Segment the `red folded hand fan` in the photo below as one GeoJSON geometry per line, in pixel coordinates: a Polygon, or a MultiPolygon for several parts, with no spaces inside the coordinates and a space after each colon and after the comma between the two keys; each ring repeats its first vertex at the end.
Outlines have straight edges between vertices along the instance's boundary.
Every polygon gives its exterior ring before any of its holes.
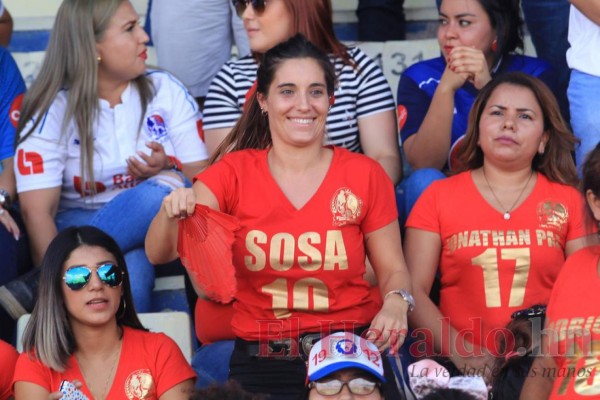
{"type": "Polygon", "coordinates": [[[232,262],[232,247],[234,240],[234,232],[240,228],[239,221],[234,217],[197,203],[193,215],[179,221],[178,246],[178,252],[182,263],[189,273],[192,279],[204,292],[211,299],[224,303],[231,302],[237,290],[237,284],[235,274],[235,268],[232,262]]]}

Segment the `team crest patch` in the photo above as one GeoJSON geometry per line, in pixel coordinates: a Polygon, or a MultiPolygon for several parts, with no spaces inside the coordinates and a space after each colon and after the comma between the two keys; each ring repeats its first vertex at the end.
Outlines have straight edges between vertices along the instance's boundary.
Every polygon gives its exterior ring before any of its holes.
{"type": "Polygon", "coordinates": [[[362,200],[357,196],[348,188],[341,188],[336,191],[331,201],[331,209],[333,216],[333,226],[342,226],[347,224],[356,222],[362,211],[362,200]]]}
{"type": "Polygon", "coordinates": [[[333,340],[331,344],[331,353],[335,356],[344,358],[357,357],[361,355],[362,351],[352,339],[342,338],[338,340],[333,340]]]}
{"type": "Polygon", "coordinates": [[[133,372],[126,378],[124,390],[128,400],[140,400],[154,398],[156,398],[153,378],[149,369],[141,369],[133,372]]]}
{"type": "Polygon", "coordinates": [[[550,201],[543,201],[538,204],[537,211],[540,224],[543,228],[552,228],[561,231],[568,221],[568,210],[562,203],[550,201]]]}
{"type": "Polygon", "coordinates": [[[167,131],[166,126],[164,120],[161,116],[157,114],[153,114],[146,119],[146,126],[148,131],[153,141],[160,143],[164,143],[167,137],[167,131]]]}

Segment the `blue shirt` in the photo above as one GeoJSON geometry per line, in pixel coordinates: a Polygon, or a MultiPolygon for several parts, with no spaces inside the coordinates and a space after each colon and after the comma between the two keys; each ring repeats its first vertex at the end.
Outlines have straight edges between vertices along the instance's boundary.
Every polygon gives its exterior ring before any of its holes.
{"type": "MultiPolygon", "coordinates": [[[[401,77],[398,87],[397,100],[399,108],[405,107],[406,119],[400,133],[403,142],[418,131],[425,117],[446,66],[446,62],[442,56],[434,59],[427,60],[414,64],[405,70],[401,77]]],[[[510,71],[521,71],[539,78],[553,90],[554,75],[549,64],[540,59],[518,55],[511,55],[506,61],[502,61],[493,76],[510,71]]],[[[455,143],[465,134],[468,121],[468,114],[479,91],[468,81],[461,88],[456,91],[454,99],[454,115],[452,126],[451,153],[455,143]]],[[[399,110],[400,119],[404,111],[399,110]]]]}
{"type": "MultiPolygon", "coordinates": [[[[6,48],[0,47],[0,161],[15,155],[15,135],[20,109],[21,96],[26,90],[25,84],[23,79],[14,60],[6,48]]],[[[0,174],[2,171],[2,167],[0,163],[0,174]]]]}

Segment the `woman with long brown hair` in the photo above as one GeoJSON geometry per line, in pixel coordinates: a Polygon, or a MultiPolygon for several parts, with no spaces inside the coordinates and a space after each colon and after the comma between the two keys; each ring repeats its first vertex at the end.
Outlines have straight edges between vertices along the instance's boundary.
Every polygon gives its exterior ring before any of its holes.
{"type": "Polygon", "coordinates": [[[415,297],[419,307],[410,319],[412,329],[427,335],[428,350],[423,355],[445,355],[463,373],[491,373],[492,359],[485,354],[496,353],[495,332],[506,326],[512,312],[538,304],[546,304],[556,277],[566,257],[584,245],[585,228],[581,210],[582,199],[574,186],[578,181],[572,154],[576,140],[565,124],[553,95],[541,81],[524,73],[514,72],[499,76],[485,86],[476,99],[469,117],[469,125],[461,152],[462,172],[433,184],[419,198],[406,224],[405,251],[408,266],[414,279],[415,297]],[[440,301],[438,306],[428,296],[438,270],[441,283],[440,301]]]}
{"type": "Polygon", "coordinates": [[[247,31],[252,54],[226,63],[211,83],[204,107],[204,126],[206,143],[211,155],[236,123],[253,89],[256,78],[256,72],[264,53],[272,47],[299,32],[329,55],[334,64],[338,83],[327,119],[326,142],[364,154],[378,161],[395,184],[400,180],[402,171],[399,151],[394,99],[390,88],[381,70],[373,60],[357,47],[347,47],[336,38],[333,28],[331,0],[259,0],[255,1],[235,0],[235,5],[247,31]]]}

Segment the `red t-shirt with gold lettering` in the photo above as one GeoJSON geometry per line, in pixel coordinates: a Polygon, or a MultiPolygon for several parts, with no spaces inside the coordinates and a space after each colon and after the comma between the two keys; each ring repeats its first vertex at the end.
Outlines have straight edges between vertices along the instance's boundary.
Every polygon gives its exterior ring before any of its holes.
{"type": "MultiPolygon", "coordinates": [[[[121,400],[138,399],[151,399],[156,400],[174,386],[189,379],[196,379],[196,375],[175,342],[163,333],[155,333],[124,327],[121,352],[116,369],[114,380],[106,396],[107,399],[121,400]]],[[[68,361],[68,366],[64,372],[59,372],[51,369],[35,358],[32,354],[22,353],[18,359],[13,382],[24,381],[34,383],[46,389],[51,393],[58,391],[62,380],[78,380],[85,385],[80,389],[89,399],[93,398],[89,389],[85,384],[85,380],[76,358],[73,354],[68,361]]]]}
{"type": "Polygon", "coordinates": [[[544,175],[538,173],[534,189],[521,205],[512,210],[508,221],[483,198],[472,180],[471,172],[465,172],[433,183],[416,202],[405,227],[439,233],[442,244],[439,268],[441,282],[440,301],[440,310],[454,328],[466,334],[465,339],[494,351],[496,330],[505,327],[513,312],[539,303],[547,305],[552,288],[565,259],[565,246],[567,242],[585,235],[584,219],[582,214],[583,198],[575,188],[549,181],[544,175]]]}
{"type": "Polygon", "coordinates": [[[378,163],[363,155],[332,146],[333,156],[328,172],[316,192],[302,208],[296,209],[285,196],[270,173],[267,157],[268,150],[245,150],[230,153],[196,177],[209,187],[219,202],[220,210],[240,219],[241,228],[236,234],[233,250],[233,258],[238,284],[232,327],[237,336],[249,340],[278,336],[291,337],[307,332],[318,332],[324,329],[350,329],[354,326],[368,325],[381,306],[381,297],[370,295],[370,286],[363,278],[365,270],[365,253],[364,234],[384,227],[397,218],[393,184],[378,163]]]}
{"type": "Polygon", "coordinates": [[[550,399],[583,399],[600,398],[600,278],[599,274],[600,246],[582,248],[568,258],[555,284],[547,311],[547,328],[556,334],[549,336],[549,348],[552,349],[556,366],[556,370],[536,371],[534,373],[554,376],[554,384],[550,399]]]}

